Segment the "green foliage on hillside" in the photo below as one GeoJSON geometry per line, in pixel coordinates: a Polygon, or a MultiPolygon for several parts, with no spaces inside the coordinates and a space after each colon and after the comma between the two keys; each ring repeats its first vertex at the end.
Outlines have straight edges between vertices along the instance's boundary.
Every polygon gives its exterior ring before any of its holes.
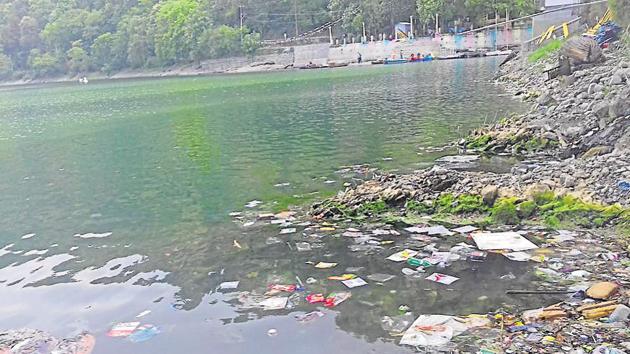
{"type": "Polygon", "coordinates": [[[193,63],[208,59],[244,55],[253,56],[261,46],[261,40],[290,37],[341,17],[343,21],[335,29],[335,35],[361,36],[364,22],[367,33],[373,35],[392,34],[394,24],[400,21],[408,21],[410,16],[421,19],[415,30],[425,32],[434,27],[435,11],[440,13],[440,26],[446,31],[455,26],[459,28],[483,24],[494,17],[495,11],[504,16],[506,9],[514,16],[534,11],[535,0],[498,0],[491,2],[479,0],[397,0],[386,2],[379,0],[0,0],[0,79],[43,76],[61,74],[83,74],[90,71],[110,73],[129,68],[161,67],[184,63],[193,63]]]}

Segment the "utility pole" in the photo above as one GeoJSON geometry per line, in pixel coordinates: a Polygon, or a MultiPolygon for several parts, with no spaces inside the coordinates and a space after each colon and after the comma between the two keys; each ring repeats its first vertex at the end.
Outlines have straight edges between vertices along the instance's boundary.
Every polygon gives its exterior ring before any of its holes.
{"type": "Polygon", "coordinates": [[[240,25],[240,36],[241,44],[243,41],[243,27],[244,19],[243,6],[241,5],[239,5],[239,9],[240,25]]]}
{"type": "Polygon", "coordinates": [[[510,23],[509,8],[506,8],[506,30],[509,30],[510,23]]]}
{"type": "Polygon", "coordinates": [[[295,25],[296,39],[299,35],[298,18],[298,13],[297,0],[294,0],[294,9],[295,25]]]}
{"type": "Polygon", "coordinates": [[[498,10],[495,9],[495,30],[494,47],[495,51],[498,50],[498,29],[499,17],[498,10]]]}
{"type": "Polygon", "coordinates": [[[435,20],[435,33],[436,35],[439,34],[439,15],[440,14],[436,13],[435,20]]]}
{"type": "Polygon", "coordinates": [[[413,39],[414,37],[414,31],[413,20],[413,16],[410,16],[410,39],[413,39]]]}
{"type": "Polygon", "coordinates": [[[365,23],[364,21],[362,24],[363,32],[362,42],[361,40],[362,44],[363,43],[367,42],[366,30],[365,23]]]}
{"type": "Polygon", "coordinates": [[[331,46],[335,43],[333,41],[332,26],[329,26],[329,34],[330,44],[331,46]]]}

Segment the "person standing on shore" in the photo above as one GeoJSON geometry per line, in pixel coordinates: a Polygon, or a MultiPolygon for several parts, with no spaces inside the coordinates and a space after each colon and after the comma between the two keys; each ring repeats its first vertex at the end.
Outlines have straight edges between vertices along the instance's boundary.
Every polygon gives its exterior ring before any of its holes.
{"type": "Polygon", "coordinates": [[[361,53],[358,53],[357,63],[358,62],[360,65],[362,62],[362,57],[361,53]]]}

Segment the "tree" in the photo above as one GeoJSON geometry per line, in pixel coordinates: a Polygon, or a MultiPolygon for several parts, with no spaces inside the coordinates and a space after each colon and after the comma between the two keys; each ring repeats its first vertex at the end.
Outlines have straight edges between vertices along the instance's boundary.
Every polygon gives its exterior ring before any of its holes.
{"type": "Polygon", "coordinates": [[[0,52],[0,79],[4,79],[9,77],[12,71],[12,63],[11,58],[3,53],[0,52]]]}
{"type": "Polygon", "coordinates": [[[224,57],[239,54],[241,48],[240,45],[240,38],[241,32],[237,29],[229,26],[223,25],[212,31],[209,39],[212,44],[212,57],[224,57]]]}
{"type": "Polygon", "coordinates": [[[110,73],[113,68],[114,58],[114,46],[115,38],[113,34],[109,32],[102,34],[96,38],[91,46],[90,50],[93,64],[97,69],[107,73],[110,73]]]}
{"type": "Polygon", "coordinates": [[[33,17],[28,16],[24,16],[21,20],[19,25],[20,29],[20,41],[19,39],[21,49],[27,53],[33,48],[37,47],[39,44],[39,28],[37,20],[33,17]]]}
{"type": "Polygon", "coordinates": [[[72,44],[72,48],[66,52],[67,58],[67,62],[69,70],[71,74],[76,74],[86,72],[88,71],[90,66],[89,59],[87,52],[81,47],[81,41],[77,41],[72,44]]]}
{"type": "Polygon", "coordinates": [[[256,52],[261,46],[261,38],[260,33],[255,32],[244,35],[242,45],[242,49],[244,53],[253,58],[256,52]]]}
{"type": "Polygon", "coordinates": [[[37,49],[32,49],[29,58],[29,67],[31,68],[35,75],[40,76],[55,74],[59,72],[60,68],[60,64],[58,58],[53,55],[49,53],[42,53],[37,49]]]}
{"type": "Polygon", "coordinates": [[[192,60],[191,52],[195,51],[199,36],[202,34],[209,23],[209,19],[204,10],[196,0],[167,0],[160,4],[156,16],[156,37],[155,41],[156,53],[161,62],[165,64],[171,64],[178,61],[192,60]]]}

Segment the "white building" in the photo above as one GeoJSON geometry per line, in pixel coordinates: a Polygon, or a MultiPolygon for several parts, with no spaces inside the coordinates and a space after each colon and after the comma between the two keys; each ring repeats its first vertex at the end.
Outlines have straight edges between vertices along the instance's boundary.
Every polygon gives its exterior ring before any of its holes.
{"type": "Polygon", "coordinates": [[[547,9],[555,7],[559,7],[569,5],[576,4],[582,2],[579,0],[545,0],[544,3],[545,8],[547,9]]]}

